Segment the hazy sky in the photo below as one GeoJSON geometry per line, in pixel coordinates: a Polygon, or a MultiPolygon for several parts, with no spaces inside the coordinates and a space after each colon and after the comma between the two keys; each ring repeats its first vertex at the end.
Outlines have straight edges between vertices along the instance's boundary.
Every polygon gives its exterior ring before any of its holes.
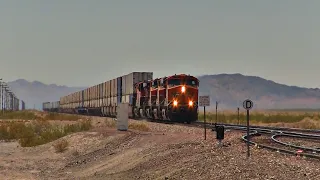
{"type": "Polygon", "coordinates": [[[36,80],[46,83],[75,86],[92,85],[135,71],[152,71],[156,77],[165,76],[177,73],[189,73],[194,75],[226,73],[241,73],[247,75],[255,75],[281,83],[293,85],[312,87],[320,87],[320,0],[235,0],[231,1],[213,0],[143,0],[109,0],[27,0],[0,0],[0,77],[7,81],[23,78],[29,80],[36,80]]]}

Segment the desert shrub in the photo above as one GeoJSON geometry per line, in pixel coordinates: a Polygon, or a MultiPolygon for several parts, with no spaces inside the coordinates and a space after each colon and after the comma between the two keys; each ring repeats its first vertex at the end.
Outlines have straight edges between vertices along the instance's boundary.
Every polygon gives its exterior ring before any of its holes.
{"type": "Polygon", "coordinates": [[[60,152],[60,153],[65,151],[65,149],[66,151],[69,144],[67,140],[63,139],[64,140],[61,140],[57,142],[54,144],[54,149],[55,147],[56,152],[60,152]]]}
{"type": "Polygon", "coordinates": [[[134,123],[130,123],[128,127],[129,129],[133,129],[141,131],[149,131],[150,129],[146,123],[138,122],[132,122],[134,123]]]}
{"type": "Polygon", "coordinates": [[[46,120],[65,120],[76,121],[82,118],[78,115],[71,114],[67,114],[57,113],[51,112],[47,114],[46,114],[44,118],[46,120]]]}
{"type": "Polygon", "coordinates": [[[92,126],[90,121],[85,121],[75,124],[63,126],[52,125],[45,121],[35,121],[29,124],[21,122],[10,122],[1,124],[0,129],[0,140],[10,140],[17,139],[19,143],[23,147],[28,147],[35,146],[47,143],[55,140],[67,135],[71,133],[89,130],[92,126]]]}
{"type": "Polygon", "coordinates": [[[68,125],[64,126],[64,132],[67,133],[77,132],[82,131],[86,131],[90,129],[92,127],[91,120],[86,120],[88,121],[83,121],[79,123],[75,124],[68,125]]]}
{"type": "Polygon", "coordinates": [[[41,119],[41,117],[37,116],[34,112],[28,111],[5,111],[4,113],[0,112],[0,119],[15,119],[30,120],[41,119]]]}

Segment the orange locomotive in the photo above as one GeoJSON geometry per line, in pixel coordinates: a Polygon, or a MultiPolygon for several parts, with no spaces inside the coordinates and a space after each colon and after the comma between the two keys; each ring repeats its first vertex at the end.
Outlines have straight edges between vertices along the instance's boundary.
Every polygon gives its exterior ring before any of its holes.
{"type": "Polygon", "coordinates": [[[183,74],[171,76],[138,83],[135,86],[135,92],[133,98],[133,118],[144,118],[175,121],[181,122],[185,122],[189,123],[197,120],[198,114],[198,93],[199,81],[196,77],[183,74]]]}

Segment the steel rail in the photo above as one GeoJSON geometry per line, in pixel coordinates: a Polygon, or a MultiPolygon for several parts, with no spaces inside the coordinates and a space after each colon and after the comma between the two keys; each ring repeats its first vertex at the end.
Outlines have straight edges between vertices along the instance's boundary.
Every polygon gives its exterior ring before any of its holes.
{"type": "MultiPolygon", "coordinates": [[[[303,153],[305,152],[300,153],[295,151],[291,151],[289,150],[283,149],[276,147],[269,146],[261,144],[255,143],[257,142],[249,141],[249,144],[254,145],[258,147],[259,147],[274,151],[279,152],[295,155],[297,155],[298,157],[298,155],[307,157],[311,158],[320,159],[320,156],[318,155],[316,155],[308,153],[303,153]]],[[[255,132],[249,134],[250,137],[253,136],[261,135],[257,132],[259,131],[255,131],[255,132]]],[[[244,135],[243,134],[242,139],[244,142],[248,142],[247,137],[247,135],[244,135]]]]}
{"type": "MultiPolygon", "coordinates": [[[[250,128],[255,128],[266,129],[280,131],[292,131],[303,132],[316,133],[320,133],[320,130],[310,129],[293,128],[277,127],[261,126],[250,126],[250,128]]],[[[244,125],[240,125],[224,123],[216,123],[216,125],[220,125],[232,127],[241,127],[245,128],[248,126],[244,125]]],[[[193,122],[193,124],[204,124],[204,122],[200,121],[197,121],[193,122]]],[[[207,123],[208,125],[212,125],[213,124],[207,123]]]]}
{"type": "Polygon", "coordinates": [[[293,135],[283,134],[276,134],[278,135],[273,135],[271,138],[273,141],[277,143],[285,146],[294,148],[303,150],[312,151],[313,153],[317,152],[318,154],[320,151],[320,149],[310,148],[312,147],[299,146],[283,142],[276,139],[276,137],[285,136],[289,137],[293,137],[302,138],[309,139],[308,137],[304,136],[293,135]]]}

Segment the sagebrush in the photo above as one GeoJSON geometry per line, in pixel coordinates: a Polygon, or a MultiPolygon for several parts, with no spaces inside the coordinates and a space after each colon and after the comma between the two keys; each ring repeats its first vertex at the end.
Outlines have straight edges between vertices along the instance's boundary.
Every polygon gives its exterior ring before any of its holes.
{"type": "MultiPolygon", "coordinates": [[[[293,126],[298,126],[301,128],[310,128],[315,129],[320,128],[320,126],[314,125],[318,123],[315,123],[311,124],[310,122],[306,123],[307,122],[302,122],[306,119],[310,119],[316,122],[319,121],[320,123],[320,113],[318,112],[295,112],[275,111],[268,111],[264,112],[251,112],[250,115],[250,123],[253,124],[259,125],[260,124],[276,124],[274,123],[283,124],[287,123],[290,124],[296,124],[293,126]]],[[[210,113],[206,113],[206,121],[209,122],[240,124],[245,125],[246,123],[246,113],[243,112],[239,113],[239,118],[237,112],[220,112],[216,113],[208,112],[210,113]]],[[[200,111],[198,118],[200,121],[204,121],[204,114],[200,111]]]]}
{"type": "Polygon", "coordinates": [[[31,123],[17,122],[12,122],[2,123],[0,127],[0,140],[7,140],[5,141],[17,139],[19,143],[22,147],[26,147],[35,146],[47,143],[55,140],[74,132],[86,131],[90,129],[92,125],[90,120],[68,125],[63,126],[53,125],[44,120],[37,120],[31,123]]]}

